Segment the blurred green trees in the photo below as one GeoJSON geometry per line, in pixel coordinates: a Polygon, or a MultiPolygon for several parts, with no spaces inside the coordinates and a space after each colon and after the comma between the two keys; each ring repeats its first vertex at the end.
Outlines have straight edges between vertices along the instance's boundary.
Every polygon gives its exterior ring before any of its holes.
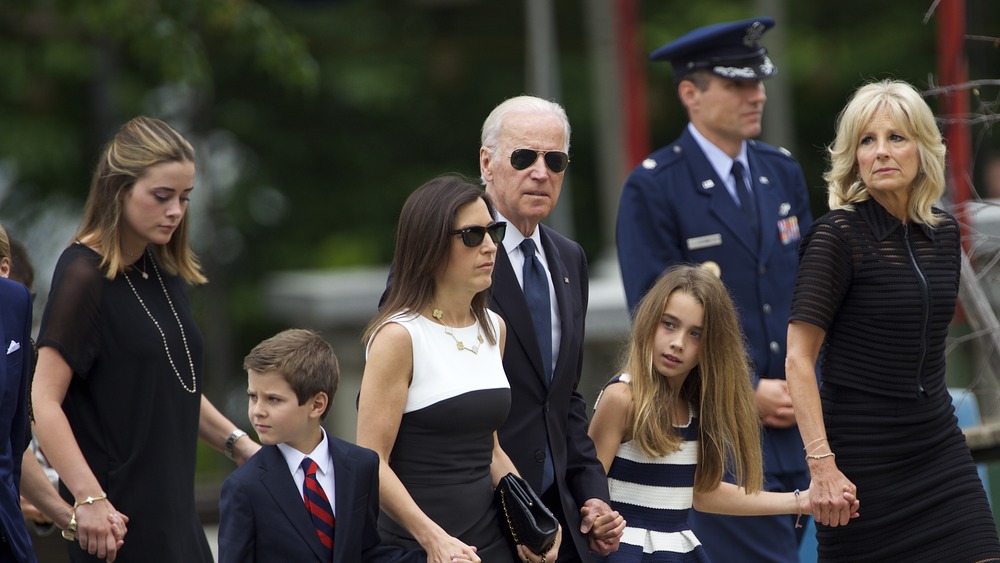
{"type": "MultiPolygon", "coordinates": [[[[524,2],[475,0],[9,0],[0,3],[0,220],[18,232],[40,229],[63,245],[75,226],[49,227],[53,208],[81,209],[96,153],[120,123],[142,112],[164,117],[183,130],[199,149],[199,184],[192,207],[198,226],[195,239],[213,283],[193,291],[213,355],[209,369],[237,376],[242,352],[275,329],[261,314],[259,283],[272,271],[386,263],[390,259],[397,212],[409,191],[432,176],[449,171],[478,176],[479,129],[487,113],[504,98],[525,92],[524,2]]],[[[925,89],[936,71],[934,20],[922,21],[933,1],[872,3],[867,0],[784,3],[786,15],[777,22],[787,36],[779,72],[790,84],[795,145],[788,147],[803,165],[817,215],[826,209],[820,177],[836,114],[853,88],[868,78],[899,77],[925,89]]],[[[585,0],[554,0],[562,98],[573,124],[571,180],[574,233],[594,262],[605,254],[599,208],[596,141],[604,133],[595,127],[585,0]]],[[[636,58],[696,26],[757,15],[757,3],[737,0],[640,1],[636,58]]],[[[645,64],[652,149],[672,140],[687,121],[676,98],[668,64],[645,64]]],[[[1000,16],[993,0],[967,0],[969,34],[1000,36],[1000,16]]],[[[993,78],[998,52],[995,43],[969,40],[970,78],[993,78]]],[[[996,89],[979,93],[984,106],[996,108],[996,89]]],[[[983,136],[982,147],[998,144],[991,136],[983,136]]],[[[40,243],[33,252],[54,253],[40,243]]]]}

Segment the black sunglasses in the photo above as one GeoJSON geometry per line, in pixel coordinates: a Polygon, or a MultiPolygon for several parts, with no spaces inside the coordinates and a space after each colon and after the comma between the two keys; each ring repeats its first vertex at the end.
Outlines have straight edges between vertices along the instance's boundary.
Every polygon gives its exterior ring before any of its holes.
{"type": "Polygon", "coordinates": [[[536,162],[538,155],[542,155],[546,165],[553,173],[561,173],[567,169],[569,162],[569,157],[567,153],[560,151],[537,151],[533,149],[521,148],[513,151],[510,156],[510,162],[512,167],[517,170],[524,170],[531,166],[536,162]]]}
{"type": "Polygon", "coordinates": [[[496,222],[489,226],[473,226],[451,231],[450,235],[461,235],[464,245],[471,248],[478,248],[482,243],[486,234],[489,234],[492,241],[496,244],[500,244],[504,237],[507,225],[507,222],[496,222]]]}

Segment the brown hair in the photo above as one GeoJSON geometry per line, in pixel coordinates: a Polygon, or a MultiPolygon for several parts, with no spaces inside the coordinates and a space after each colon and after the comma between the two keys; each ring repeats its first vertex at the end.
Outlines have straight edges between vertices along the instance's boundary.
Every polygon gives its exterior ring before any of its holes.
{"type": "Polygon", "coordinates": [[[704,308],[704,320],[698,355],[698,364],[687,377],[679,392],[682,399],[693,404],[699,418],[699,448],[695,490],[702,493],[714,490],[722,479],[727,459],[732,462],[737,483],[751,493],[762,490],[763,476],[759,418],[749,377],[750,366],[742,331],[729,293],[720,279],[707,270],[687,265],[671,267],[662,275],[637,306],[626,358],[621,372],[631,375],[632,402],[627,433],[646,455],[657,457],[678,450],[683,439],[671,423],[673,393],[665,378],[656,373],[652,365],[655,335],[669,297],[676,292],[687,293],[704,308]]]}
{"type": "MultiPolygon", "coordinates": [[[[481,199],[485,202],[492,218],[496,216],[494,205],[484,190],[458,174],[447,174],[433,179],[416,189],[407,199],[401,211],[397,230],[395,251],[393,261],[393,279],[379,313],[364,330],[362,340],[366,345],[385,320],[403,310],[420,311],[430,304],[435,288],[435,275],[449,259],[455,219],[460,208],[481,199]]],[[[495,345],[496,335],[486,313],[489,300],[489,288],[476,294],[471,303],[472,311],[489,342],[495,345]]]]}
{"type": "MultiPolygon", "coordinates": [[[[93,176],[82,222],[74,238],[79,241],[93,241],[102,256],[100,266],[106,269],[105,276],[112,280],[127,267],[121,247],[122,209],[125,195],[133,188],[136,181],[155,165],[173,162],[194,162],[194,150],[187,140],[165,122],[154,118],[139,116],[124,124],[103,150],[93,176]]],[[[189,246],[188,216],[186,213],[167,245],[154,245],[153,250],[166,271],[180,276],[189,283],[201,284],[207,281],[196,256],[189,246]]]]}
{"type": "Polygon", "coordinates": [[[338,360],[331,346],[315,331],[303,329],[287,329],[263,341],[253,348],[244,359],[243,369],[263,373],[268,372],[278,374],[286,380],[294,391],[301,407],[319,392],[325,392],[329,399],[326,410],[321,414],[321,420],[327,416],[339,384],[340,373],[338,360]]]}

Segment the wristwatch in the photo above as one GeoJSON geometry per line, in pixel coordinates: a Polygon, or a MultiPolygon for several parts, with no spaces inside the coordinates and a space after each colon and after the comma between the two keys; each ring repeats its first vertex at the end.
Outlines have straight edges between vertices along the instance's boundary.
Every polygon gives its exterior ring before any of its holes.
{"type": "Polygon", "coordinates": [[[242,437],[247,435],[247,433],[237,427],[228,437],[225,443],[224,452],[228,458],[235,461],[234,454],[234,447],[236,442],[242,437]]]}

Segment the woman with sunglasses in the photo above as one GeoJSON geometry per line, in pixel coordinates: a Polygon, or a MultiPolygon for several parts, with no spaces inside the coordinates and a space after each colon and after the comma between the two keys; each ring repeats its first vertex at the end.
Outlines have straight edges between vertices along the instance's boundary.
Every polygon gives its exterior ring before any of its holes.
{"type": "MultiPolygon", "coordinates": [[[[380,489],[382,516],[378,525],[384,541],[411,549],[424,548],[430,562],[512,562],[516,560],[500,531],[497,510],[492,506],[493,488],[501,477],[517,470],[499,445],[495,431],[506,419],[510,405],[510,388],[501,362],[506,330],[502,319],[486,308],[496,253],[507,224],[494,222],[494,206],[484,191],[458,175],[446,175],[427,182],[410,195],[401,211],[393,263],[394,277],[381,311],[363,332],[368,354],[358,406],[358,444],[374,449],[380,456],[380,489]]],[[[518,557],[523,561],[554,561],[559,545],[559,540],[543,558],[518,545],[518,557]]]]}

